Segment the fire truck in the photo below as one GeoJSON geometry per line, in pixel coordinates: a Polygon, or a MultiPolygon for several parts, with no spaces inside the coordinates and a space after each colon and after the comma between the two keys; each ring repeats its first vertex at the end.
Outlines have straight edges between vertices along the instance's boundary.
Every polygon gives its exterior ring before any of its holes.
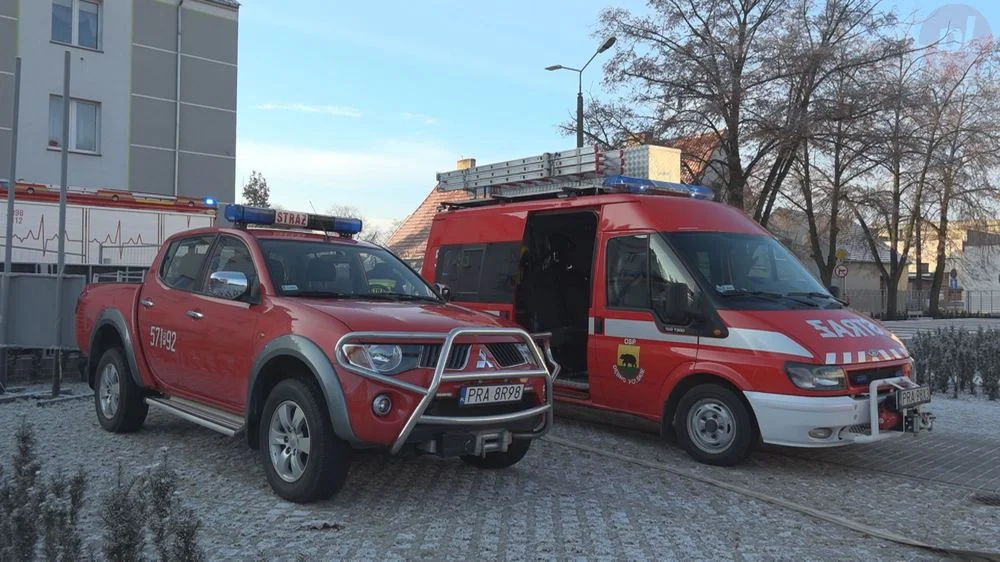
{"type": "Polygon", "coordinates": [[[550,332],[554,358],[563,370],[553,389],[557,403],[599,412],[604,420],[620,413],[654,425],[664,434],[673,435],[695,460],[729,466],[747,458],[759,442],[796,447],[827,447],[870,442],[932,428],[933,416],[926,410],[931,390],[912,381],[913,362],[905,345],[884,326],[852,310],[820,284],[778,240],[740,210],[714,201],[712,189],[680,183],[680,151],[664,147],[640,145],[618,150],[585,147],[437,174],[439,191],[464,190],[473,196],[465,201],[445,203],[433,219],[422,269],[424,279],[447,287],[455,303],[513,320],[527,330],[550,332]]]}
{"type": "MultiPolygon", "coordinates": [[[[124,190],[72,190],[67,193],[65,259],[67,274],[108,275],[132,274],[141,276],[151,263],[163,241],[171,235],[187,229],[212,226],[215,210],[213,200],[186,198],[169,199],[137,194],[124,190]]],[[[59,203],[59,188],[40,184],[18,183],[16,187],[13,233],[13,271],[29,273],[53,272],[57,262],[59,203]]],[[[0,245],[5,244],[6,212],[0,212],[0,245]]],[[[0,197],[6,198],[7,188],[0,185],[0,197]]]]}

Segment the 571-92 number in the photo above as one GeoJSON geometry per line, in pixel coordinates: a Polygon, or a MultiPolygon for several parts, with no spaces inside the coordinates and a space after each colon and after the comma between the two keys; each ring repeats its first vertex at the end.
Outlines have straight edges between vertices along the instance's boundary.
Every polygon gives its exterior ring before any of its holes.
{"type": "Polygon", "coordinates": [[[175,352],[175,347],[177,336],[176,332],[170,330],[166,330],[152,325],[150,328],[150,344],[152,348],[157,348],[164,349],[170,352],[175,352]]]}

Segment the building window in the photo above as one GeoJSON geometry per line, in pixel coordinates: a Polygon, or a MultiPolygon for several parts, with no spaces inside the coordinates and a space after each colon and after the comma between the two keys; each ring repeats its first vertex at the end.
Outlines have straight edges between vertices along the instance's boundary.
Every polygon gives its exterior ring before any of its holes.
{"type": "Polygon", "coordinates": [[[52,41],[96,50],[100,49],[100,11],[101,5],[99,1],[83,0],[53,0],[52,7],[52,41]]]}
{"type": "MultiPolygon", "coordinates": [[[[100,148],[100,104],[95,102],[71,99],[70,104],[69,137],[69,149],[83,152],[98,153],[100,148]]],[[[60,149],[63,131],[63,97],[56,95],[50,95],[50,126],[48,146],[60,149]]]]}

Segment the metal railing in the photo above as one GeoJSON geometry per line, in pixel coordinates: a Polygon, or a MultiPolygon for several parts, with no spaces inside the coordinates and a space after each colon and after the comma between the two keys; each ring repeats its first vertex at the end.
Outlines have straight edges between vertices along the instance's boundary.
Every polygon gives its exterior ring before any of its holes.
{"type": "Polygon", "coordinates": [[[147,274],[147,270],[137,270],[125,271],[120,270],[112,272],[96,273],[92,274],[91,283],[143,283],[147,274]]]}
{"type": "Polygon", "coordinates": [[[99,244],[98,249],[98,264],[103,265],[117,265],[128,266],[149,267],[152,263],[156,255],[160,248],[158,244],[109,245],[99,244]]]}
{"type": "Polygon", "coordinates": [[[549,345],[549,334],[537,334],[533,337],[520,328],[456,328],[447,333],[357,332],[344,335],[335,346],[335,358],[340,367],[366,378],[420,395],[421,399],[410,415],[390,449],[391,454],[398,453],[418,424],[487,426],[529,419],[541,415],[545,415],[545,422],[529,433],[511,433],[516,437],[541,437],[550,429],[554,421],[553,400],[553,382],[558,375],[560,367],[553,359],[549,345]],[[507,379],[543,378],[545,382],[544,404],[512,413],[483,416],[428,416],[424,414],[435,398],[442,382],[507,379]],[[351,364],[344,351],[344,346],[353,343],[391,343],[399,340],[422,343],[444,341],[429,385],[425,388],[351,364]],[[444,373],[456,339],[468,336],[513,336],[528,345],[537,368],[526,370],[502,369],[494,371],[466,371],[449,374],[444,373]],[[545,350],[544,355],[534,338],[542,339],[545,350]],[[546,366],[546,360],[554,366],[551,373],[546,366]]]}
{"type": "MultiPolygon", "coordinates": [[[[944,313],[979,315],[1000,315],[1000,290],[966,291],[959,293],[943,289],[939,298],[939,310],[944,313]]],[[[867,314],[883,314],[887,309],[888,296],[886,290],[849,290],[844,292],[843,297],[849,300],[851,308],[867,314]]],[[[929,312],[930,304],[930,291],[901,291],[896,294],[897,303],[896,312],[901,316],[923,315],[929,312]]]]}

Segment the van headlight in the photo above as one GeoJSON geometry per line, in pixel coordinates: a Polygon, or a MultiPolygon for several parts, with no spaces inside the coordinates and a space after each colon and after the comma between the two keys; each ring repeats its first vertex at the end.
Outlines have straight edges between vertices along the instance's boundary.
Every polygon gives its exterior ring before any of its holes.
{"type": "Polygon", "coordinates": [[[847,376],[843,368],[834,366],[798,364],[790,363],[785,366],[787,375],[796,387],[807,390],[828,391],[842,390],[847,388],[847,376]]]}
{"type": "Polygon", "coordinates": [[[399,373],[416,367],[420,352],[420,346],[401,346],[393,344],[345,344],[342,349],[343,354],[349,364],[362,369],[386,375],[399,373]]]}

